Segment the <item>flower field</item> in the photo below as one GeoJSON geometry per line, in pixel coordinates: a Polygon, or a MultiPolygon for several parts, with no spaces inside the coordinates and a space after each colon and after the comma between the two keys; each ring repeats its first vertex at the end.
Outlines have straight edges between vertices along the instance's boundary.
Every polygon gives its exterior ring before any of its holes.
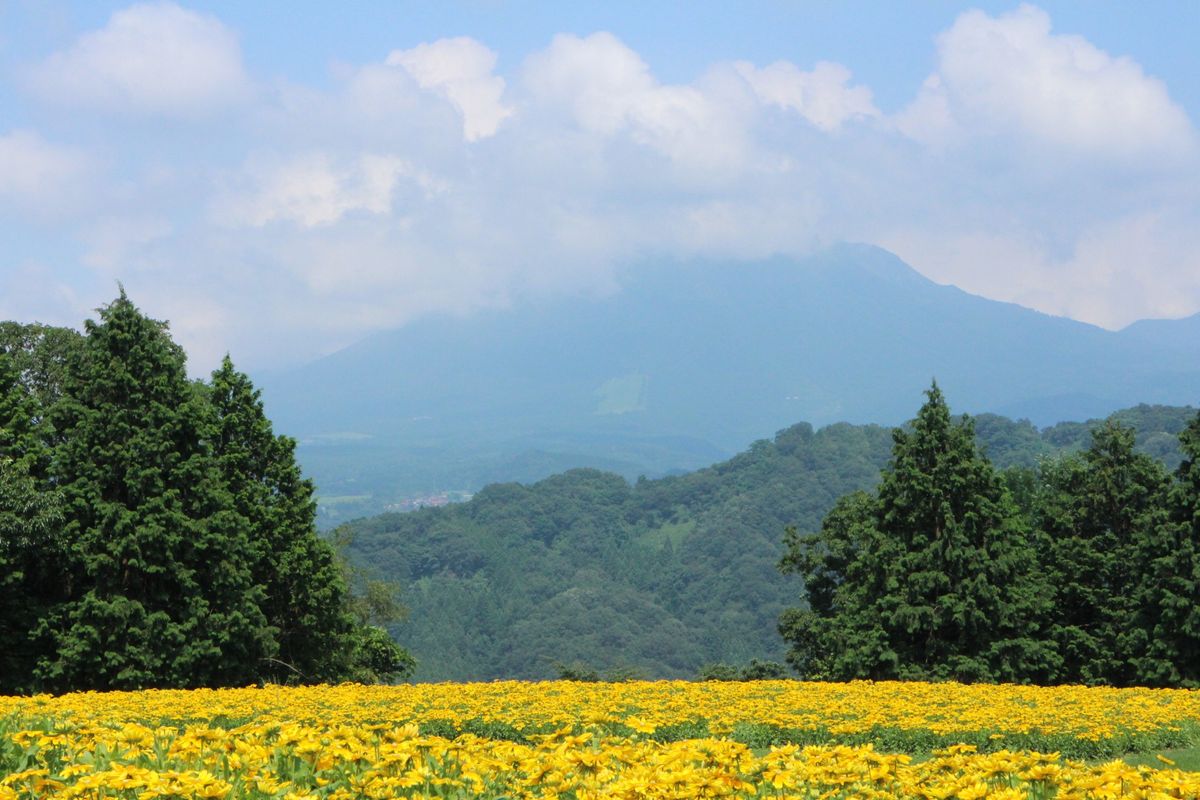
{"type": "Polygon", "coordinates": [[[514,797],[564,798],[717,797],[892,798],[1200,797],[1200,774],[1180,771],[1163,759],[1157,769],[1111,760],[1119,753],[1195,745],[1200,739],[1200,692],[901,683],[780,683],[506,683],[377,687],[356,686],[74,694],[60,697],[0,698],[0,798],[267,798],[514,797]]]}

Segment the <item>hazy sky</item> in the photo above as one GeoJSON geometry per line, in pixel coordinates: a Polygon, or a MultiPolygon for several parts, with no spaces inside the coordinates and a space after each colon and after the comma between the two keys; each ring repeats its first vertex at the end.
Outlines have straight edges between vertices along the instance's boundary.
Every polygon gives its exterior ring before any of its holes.
{"type": "Polygon", "coordinates": [[[531,295],[612,291],[622,270],[647,259],[706,255],[736,260],[780,252],[800,254],[841,239],[887,246],[936,282],[1113,328],[1143,317],[1179,317],[1200,311],[1200,3],[735,2],[606,3],[71,3],[0,1],[0,317],[77,325],[115,295],[118,279],[146,312],[168,320],[199,372],[227,351],[251,369],[294,363],[424,313],[509,304],[531,295]]]}

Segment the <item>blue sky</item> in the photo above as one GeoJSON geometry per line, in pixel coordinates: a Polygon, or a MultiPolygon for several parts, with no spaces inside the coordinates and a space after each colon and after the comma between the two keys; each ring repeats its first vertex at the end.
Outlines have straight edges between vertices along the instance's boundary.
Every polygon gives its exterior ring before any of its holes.
{"type": "Polygon", "coordinates": [[[118,279],[151,314],[167,318],[201,370],[227,350],[254,368],[299,361],[420,315],[518,303],[523,296],[617,290],[622,272],[644,259],[704,256],[741,260],[776,252],[801,254],[838,239],[869,241],[893,250],[935,281],[1112,328],[1142,317],[1178,317],[1200,310],[1200,47],[1200,3],[1171,3],[515,3],[0,3],[0,317],[75,324],[112,296],[118,279]]]}

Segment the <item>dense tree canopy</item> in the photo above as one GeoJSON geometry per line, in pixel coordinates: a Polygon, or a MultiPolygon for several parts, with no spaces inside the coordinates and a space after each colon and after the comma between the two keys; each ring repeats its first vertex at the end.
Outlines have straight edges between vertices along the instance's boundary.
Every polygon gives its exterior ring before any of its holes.
{"type": "Polygon", "coordinates": [[[297,468],[294,440],[275,434],[253,382],[227,358],[207,381],[190,381],[166,325],[147,319],[123,294],[80,334],[55,328],[0,323],[0,691],[388,679],[413,674],[413,659],[388,635],[400,634],[422,658],[421,678],[551,677],[564,663],[578,674],[740,678],[776,675],[784,655],[804,676],[902,677],[1195,685],[1200,681],[1200,419],[1193,410],[1143,406],[1116,414],[1111,424],[1064,423],[1045,430],[993,415],[955,420],[936,385],[913,423],[895,432],[872,425],[793,426],[728,461],[694,473],[632,483],[596,470],[575,470],[531,485],[493,484],[466,504],[356,522],[345,534],[349,562],[315,532],[314,487],[297,468]],[[404,618],[389,580],[402,582],[414,614],[404,618]],[[807,605],[786,610],[802,590],[807,605]]]}
{"type": "Polygon", "coordinates": [[[1135,449],[1135,432],[1114,419],[1089,431],[1087,449],[1040,460],[1036,469],[1017,467],[1001,477],[977,450],[969,417],[955,425],[936,383],[911,427],[895,431],[893,456],[876,491],[844,495],[811,536],[789,528],[781,569],[804,576],[807,607],[790,609],[781,616],[780,630],[791,646],[789,660],[803,676],[839,678],[921,678],[1189,686],[1197,684],[1199,582],[1196,459],[1200,452],[1200,416],[1181,432],[1182,461],[1173,486],[1163,463],[1135,449]]]}
{"type": "Polygon", "coordinates": [[[356,620],[346,582],[330,545],[316,536],[312,485],[302,479],[294,459],[294,442],[273,434],[252,385],[227,359],[209,385],[188,381],[183,351],[171,340],[165,324],[145,317],[123,293],[86,326],[85,337],[34,326],[28,330],[6,325],[0,345],[0,540],[4,587],[0,690],[240,685],[266,679],[317,681],[363,676],[360,642],[371,638],[375,649],[404,652],[356,620]]]}
{"type": "Polygon", "coordinates": [[[875,494],[860,492],[839,501],[816,536],[802,537],[790,529],[782,567],[804,575],[810,599],[810,609],[785,613],[780,631],[795,644],[789,658],[802,674],[843,679],[855,677],[987,680],[1008,680],[1052,671],[1053,653],[1040,636],[1039,623],[1049,603],[1046,588],[1037,582],[1035,552],[1014,504],[990,461],[979,454],[970,419],[953,422],[941,391],[934,385],[910,430],[895,430],[892,459],[875,494]]]}
{"type": "Polygon", "coordinates": [[[1136,595],[1136,630],[1141,633],[1141,646],[1134,668],[1141,681],[1151,685],[1200,687],[1200,417],[1199,413],[1180,435],[1184,457],[1179,467],[1166,504],[1167,520],[1146,529],[1146,534],[1139,542],[1136,556],[1140,571],[1136,595]]]}
{"type": "MultiPolygon", "coordinates": [[[[349,551],[354,560],[402,583],[412,615],[389,626],[420,661],[416,679],[553,678],[557,665],[585,668],[598,675],[639,674],[648,677],[694,677],[714,664],[739,675],[754,661],[783,661],[788,648],[775,629],[780,614],[804,588],[797,576],[780,574],[776,567],[784,551],[778,533],[791,523],[800,531],[816,531],[839,497],[876,487],[895,445],[891,430],[880,426],[839,424],[816,430],[801,422],[729,460],[692,473],[629,483],[614,475],[579,469],[529,485],[497,484],[484,489],[469,502],[360,520],[349,525],[355,536],[349,551]]],[[[1036,538],[1034,503],[1040,482],[1038,463],[1054,464],[1063,451],[1029,423],[986,414],[974,432],[978,447],[1005,470],[1000,475],[1020,518],[1014,523],[1036,538]]],[[[1181,430],[1196,410],[1143,406],[1119,414],[1127,424],[1139,423],[1137,443],[1155,439],[1164,429],[1181,430]]],[[[1086,450],[1100,421],[1051,428],[1074,431],[1063,447],[1086,450]]]]}

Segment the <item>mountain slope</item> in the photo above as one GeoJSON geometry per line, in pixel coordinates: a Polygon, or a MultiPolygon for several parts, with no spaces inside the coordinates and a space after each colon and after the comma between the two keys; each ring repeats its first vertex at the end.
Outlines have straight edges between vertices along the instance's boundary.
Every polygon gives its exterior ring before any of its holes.
{"type": "MultiPolygon", "coordinates": [[[[581,662],[597,669],[632,668],[648,677],[693,677],[705,662],[745,663],[752,658],[782,660],[784,647],[775,629],[780,610],[799,601],[799,580],[776,571],[785,525],[813,532],[841,494],[874,486],[891,453],[892,437],[888,427],[839,423],[816,431],[806,424],[793,426],[731,459],[686,475],[628,483],[618,476],[593,470],[574,470],[531,485],[495,484],[464,504],[355,521],[352,558],[403,584],[411,615],[392,632],[419,659],[418,679],[439,680],[552,677],[557,663],[581,662]]],[[[1092,423],[1064,423],[1040,432],[1030,424],[987,414],[977,419],[978,440],[998,465],[1032,465],[1041,457],[1088,445],[1092,423]]],[[[1175,466],[1180,459],[1176,434],[1196,413],[1194,409],[1141,406],[1117,414],[1120,421],[1137,427],[1139,447],[1175,466]]]]}
{"type": "Polygon", "coordinates": [[[540,478],[559,466],[596,466],[629,476],[696,468],[802,418],[821,424],[842,420],[899,423],[932,376],[968,412],[998,411],[1046,425],[1060,419],[1099,416],[1135,402],[1184,403],[1200,398],[1200,366],[1185,344],[1198,336],[1193,321],[1163,322],[1116,332],[986,299],[932,283],[890,254],[868,246],[843,245],[802,261],[781,258],[746,264],[703,262],[643,266],[630,274],[621,291],[610,296],[531,303],[463,318],[431,318],[373,337],[298,370],[262,381],[270,413],[280,429],[299,435],[304,464],[316,477],[324,495],[383,496],[451,488],[476,488],[491,480],[540,478]]]}

